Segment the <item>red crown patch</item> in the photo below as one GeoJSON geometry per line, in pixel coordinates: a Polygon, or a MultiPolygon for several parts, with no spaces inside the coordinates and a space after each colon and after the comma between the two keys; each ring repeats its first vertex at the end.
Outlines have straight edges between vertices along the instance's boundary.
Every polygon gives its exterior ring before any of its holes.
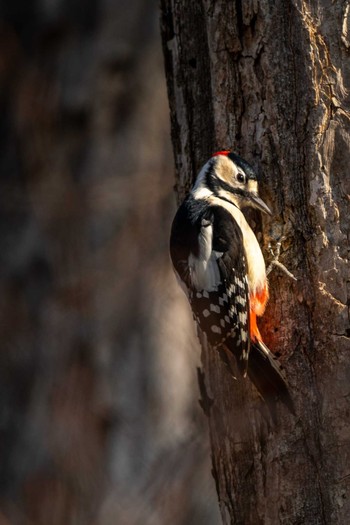
{"type": "Polygon", "coordinates": [[[230,150],[222,150],[224,151],[220,151],[213,154],[212,157],[218,156],[219,155],[223,155],[227,156],[230,152],[231,154],[230,150]]]}

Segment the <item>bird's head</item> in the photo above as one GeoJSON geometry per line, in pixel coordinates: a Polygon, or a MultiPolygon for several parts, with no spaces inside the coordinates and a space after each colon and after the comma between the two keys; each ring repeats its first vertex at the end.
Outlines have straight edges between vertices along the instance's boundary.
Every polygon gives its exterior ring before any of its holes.
{"type": "Polygon", "coordinates": [[[251,165],[235,153],[228,151],[220,151],[212,156],[210,160],[206,163],[200,172],[194,185],[193,192],[198,198],[212,195],[230,202],[240,209],[246,207],[252,207],[271,215],[270,209],[259,196],[258,191],[258,177],[251,165]]]}

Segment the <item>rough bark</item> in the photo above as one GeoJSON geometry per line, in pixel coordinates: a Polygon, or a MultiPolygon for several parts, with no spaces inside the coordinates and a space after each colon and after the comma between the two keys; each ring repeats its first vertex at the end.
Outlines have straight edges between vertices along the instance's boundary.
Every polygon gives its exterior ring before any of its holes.
{"type": "Polygon", "coordinates": [[[184,0],[162,0],[162,36],[170,104],[178,199],[182,199],[199,168],[214,150],[231,146],[263,174],[262,194],[274,211],[273,219],[250,217],[269,260],[268,244],[282,239],[281,261],[297,276],[297,283],[275,269],[270,278],[271,299],[264,318],[260,324],[265,340],[272,350],[279,353],[289,378],[296,405],[296,418],[280,407],[278,425],[272,428],[262,415],[261,402],[246,380],[233,381],[215,352],[203,347],[202,358],[204,375],[200,383],[208,417],[212,450],[213,469],[223,522],[239,524],[345,524],[350,511],[349,486],[350,481],[349,370],[350,331],[348,310],[350,285],[348,260],[350,221],[349,205],[350,179],[348,172],[350,157],[349,89],[350,85],[350,11],[347,2],[285,0],[274,2],[265,0],[188,2],[184,0]]]}

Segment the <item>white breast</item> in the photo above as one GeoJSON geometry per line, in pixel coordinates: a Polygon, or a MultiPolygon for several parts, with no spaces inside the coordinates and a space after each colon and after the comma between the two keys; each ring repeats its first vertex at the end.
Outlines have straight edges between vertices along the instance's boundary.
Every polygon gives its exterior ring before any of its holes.
{"type": "Polygon", "coordinates": [[[210,202],[224,207],[233,217],[241,229],[243,236],[243,243],[247,266],[247,271],[249,288],[251,293],[255,293],[257,290],[261,290],[265,285],[266,281],[266,271],[265,262],[258,242],[254,233],[250,227],[240,209],[226,201],[213,196],[214,197],[210,197],[210,202]]]}

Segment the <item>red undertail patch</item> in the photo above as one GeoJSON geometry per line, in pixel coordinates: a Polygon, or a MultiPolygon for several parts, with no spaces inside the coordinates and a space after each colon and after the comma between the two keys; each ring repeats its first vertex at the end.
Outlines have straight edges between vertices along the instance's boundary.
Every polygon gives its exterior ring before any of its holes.
{"type": "Polygon", "coordinates": [[[257,340],[262,342],[262,338],[257,325],[257,316],[262,316],[265,310],[269,295],[267,283],[261,290],[254,294],[250,294],[250,337],[253,342],[257,340]]]}

